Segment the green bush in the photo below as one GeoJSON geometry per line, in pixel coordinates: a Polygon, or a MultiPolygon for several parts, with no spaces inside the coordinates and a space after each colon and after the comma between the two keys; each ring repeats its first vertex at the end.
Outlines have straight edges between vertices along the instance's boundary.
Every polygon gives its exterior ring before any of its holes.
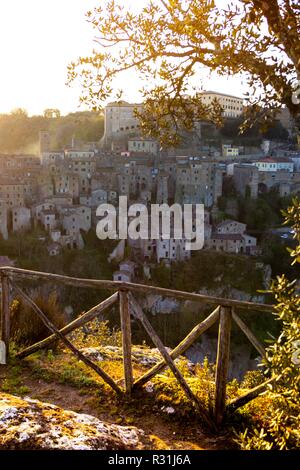
{"type": "MultiPolygon", "coordinates": [[[[277,277],[272,286],[272,291],[277,302],[275,315],[277,320],[281,323],[282,330],[278,340],[268,348],[265,361],[266,375],[275,379],[269,386],[268,397],[271,402],[267,412],[270,418],[265,420],[264,428],[260,429],[254,426],[239,435],[239,442],[242,449],[268,450],[272,449],[281,450],[300,449],[300,298],[296,288],[296,281],[290,282],[284,275],[277,277]]],[[[300,202],[295,199],[292,206],[285,214],[287,223],[292,223],[295,233],[295,238],[298,243],[298,247],[290,253],[295,263],[300,261],[300,202]]]]}
{"type": "Polygon", "coordinates": [[[264,382],[265,380],[264,374],[259,370],[250,370],[252,371],[247,371],[240,385],[242,389],[250,389],[254,388],[264,382]]]}

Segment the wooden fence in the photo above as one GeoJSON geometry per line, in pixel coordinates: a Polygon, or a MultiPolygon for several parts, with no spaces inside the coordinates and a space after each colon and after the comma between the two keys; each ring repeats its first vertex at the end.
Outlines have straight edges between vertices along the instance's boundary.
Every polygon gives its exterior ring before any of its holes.
{"type": "Polygon", "coordinates": [[[237,311],[258,311],[262,313],[272,312],[274,308],[270,305],[221,298],[151,286],[124,282],[73,278],[54,274],[31,271],[8,267],[2,267],[0,271],[2,291],[1,299],[2,303],[1,314],[1,339],[6,347],[6,362],[9,355],[10,325],[10,297],[12,288],[23,301],[29,305],[47,327],[51,335],[45,339],[26,348],[17,354],[19,358],[23,358],[43,348],[48,348],[57,338],[83,362],[97,373],[119,395],[133,393],[166,367],[170,368],[180,386],[188,397],[194,404],[203,421],[210,426],[220,426],[227,412],[232,412],[252,399],[262,392],[270,381],[266,382],[238,398],[228,403],[226,397],[226,388],[229,362],[231,327],[233,320],[246,336],[261,356],[265,355],[265,348],[240,317],[237,311]],[[99,316],[103,312],[119,301],[122,337],[124,376],[124,389],[111,378],[100,366],[95,364],[73,345],[67,338],[68,334],[99,316]],[[111,296],[80,316],[63,328],[58,330],[31,298],[17,284],[18,280],[43,281],[78,287],[110,290],[114,292],[111,296]],[[171,352],[167,350],[143,311],[134,294],[148,295],[153,294],[180,300],[186,300],[214,306],[213,312],[203,321],[195,326],[192,330],[171,352]],[[181,355],[206,331],[217,322],[219,323],[215,382],[215,392],[213,417],[193,393],[174,361],[181,355]],[[155,365],[142,376],[134,379],[132,368],[132,358],[131,321],[132,317],[139,321],[161,354],[162,360],[155,365]]]}

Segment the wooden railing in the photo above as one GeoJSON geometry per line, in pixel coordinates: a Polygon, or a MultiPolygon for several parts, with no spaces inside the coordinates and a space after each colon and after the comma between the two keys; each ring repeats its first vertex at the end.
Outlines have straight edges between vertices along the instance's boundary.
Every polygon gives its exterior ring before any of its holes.
{"type": "Polygon", "coordinates": [[[29,305],[47,327],[52,334],[45,339],[26,348],[18,353],[18,358],[23,358],[43,348],[48,348],[57,339],[61,340],[64,345],[83,362],[94,370],[119,395],[133,393],[136,389],[140,388],[154,376],[166,367],[170,368],[180,386],[188,397],[194,404],[204,422],[210,426],[220,426],[227,412],[232,412],[255,397],[265,389],[269,381],[252,390],[228,404],[226,398],[226,389],[229,361],[231,328],[232,320],[237,324],[261,356],[265,355],[265,348],[240,317],[238,311],[259,311],[263,313],[270,313],[275,309],[272,305],[227,299],[139,284],[124,282],[73,278],[54,274],[31,271],[8,267],[1,267],[0,271],[2,291],[1,326],[1,339],[6,349],[6,362],[9,355],[10,327],[10,298],[12,290],[29,305]],[[94,319],[117,302],[119,303],[122,337],[124,376],[124,389],[109,376],[100,366],[95,364],[73,345],[66,336],[73,331],[94,319]],[[17,284],[17,280],[44,281],[66,285],[86,288],[103,289],[114,291],[112,295],[70,323],[62,329],[58,330],[31,298],[17,284]],[[133,294],[147,295],[152,294],[183,300],[187,300],[215,306],[213,312],[203,321],[195,326],[191,332],[181,341],[179,345],[169,352],[155,331],[133,294]],[[215,383],[214,411],[212,416],[194,394],[174,362],[176,358],[183,354],[198,338],[216,322],[219,322],[215,383]],[[138,320],[162,355],[162,360],[140,377],[133,379],[132,359],[131,318],[138,320]]]}

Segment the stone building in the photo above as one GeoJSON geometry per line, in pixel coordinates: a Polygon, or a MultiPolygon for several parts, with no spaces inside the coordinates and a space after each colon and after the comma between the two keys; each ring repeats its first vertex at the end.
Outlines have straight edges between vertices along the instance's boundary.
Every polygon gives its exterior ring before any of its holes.
{"type": "Polygon", "coordinates": [[[244,234],[246,230],[246,224],[241,223],[237,221],[228,219],[222,222],[217,225],[216,228],[215,232],[219,234],[229,234],[227,233],[234,234],[244,234]]]}
{"type": "Polygon", "coordinates": [[[119,268],[119,270],[114,272],[113,275],[113,280],[115,281],[130,282],[134,281],[135,275],[136,264],[133,261],[129,260],[124,260],[120,263],[119,268]]]}
{"type": "Polygon", "coordinates": [[[118,270],[113,273],[113,281],[128,282],[132,282],[132,276],[131,272],[123,270],[118,270]]]}
{"type": "Polygon", "coordinates": [[[222,251],[230,253],[239,254],[256,254],[257,251],[256,248],[257,241],[255,237],[252,237],[246,234],[243,235],[238,233],[234,234],[212,233],[211,239],[209,243],[209,247],[217,251],[222,251]]]}
{"type": "Polygon", "coordinates": [[[31,207],[31,211],[33,219],[37,221],[40,221],[41,219],[41,213],[44,211],[55,210],[55,204],[54,204],[51,202],[42,202],[35,204],[31,207]]]}
{"type": "Polygon", "coordinates": [[[54,194],[54,183],[52,177],[47,170],[43,170],[37,177],[38,195],[38,201],[40,201],[44,199],[52,197],[54,194]]]}
{"type": "Polygon", "coordinates": [[[80,178],[78,174],[75,174],[67,172],[66,173],[59,175],[53,176],[54,188],[56,196],[57,195],[66,193],[72,196],[73,200],[77,203],[79,198],[80,192],[80,178]]]}
{"type": "Polygon", "coordinates": [[[138,163],[134,161],[129,162],[119,166],[118,171],[118,191],[120,195],[125,195],[135,197],[139,197],[140,193],[144,191],[151,191],[152,187],[152,174],[150,166],[142,163],[138,163]]]}
{"type": "Polygon", "coordinates": [[[157,155],[158,151],[158,142],[152,139],[140,138],[133,138],[128,140],[128,150],[130,154],[135,153],[145,153],[150,154],[157,155]]]}
{"type": "Polygon", "coordinates": [[[134,112],[142,109],[142,104],[133,104],[122,100],[109,103],[105,108],[105,124],[104,135],[101,141],[101,143],[104,147],[111,148],[112,143],[118,141],[123,140],[127,142],[129,138],[140,134],[139,121],[134,112]]]}
{"type": "Polygon", "coordinates": [[[186,243],[187,239],[181,239],[157,240],[156,241],[156,256],[158,264],[161,261],[167,262],[178,261],[184,261],[190,259],[191,255],[191,251],[186,249],[186,243]]]}
{"type": "Polygon", "coordinates": [[[40,215],[40,223],[43,227],[45,231],[50,232],[56,229],[58,225],[58,215],[56,211],[52,209],[49,210],[43,210],[40,215]]]}
{"type": "Polygon", "coordinates": [[[211,235],[211,239],[207,241],[207,246],[212,249],[218,251],[222,251],[230,253],[238,254],[242,254],[255,255],[257,252],[257,239],[251,236],[246,233],[246,224],[241,223],[237,221],[231,220],[227,220],[222,222],[215,227],[215,229],[211,235]]]}
{"type": "Polygon", "coordinates": [[[15,232],[29,230],[31,227],[31,210],[25,207],[14,207],[12,210],[12,231],[15,232]]]}
{"type": "Polygon", "coordinates": [[[157,176],[157,184],[156,203],[159,204],[168,203],[170,191],[169,190],[169,182],[170,178],[167,172],[160,171],[157,176]]]}
{"type": "Polygon", "coordinates": [[[91,209],[86,206],[74,206],[70,207],[62,208],[61,212],[62,224],[63,228],[66,232],[66,233],[71,235],[75,235],[79,234],[81,230],[88,232],[91,228],[91,209]]]}
{"type": "Polygon", "coordinates": [[[53,205],[57,208],[58,212],[61,208],[65,207],[69,207],[73,206],[73,199],[72,195],[65,193],[64,194],[60,194],[54,195],[52,197],[45,199],[45,202],[53,205]]]}
{"type": "Polygon", "coordinates": [[[213,100],[217,100],[222,107],[224,111],[223,112],[223,117],[233,118],[237,118],[243,114],[244,108],[243,102],[244,102],[243,98],[237,97],[232,95],[220,93],[212,91],[204,91],[201,95],[202,102],[206,105],[212,105],[213,100]]]}
{"type": "Polygon", "coordinates": [[[281,197],[286,196],[294,192],[298,192],[299,187],[296,183],[297,177],[297,173],[292,173],[288,171],[284,170],[278,170],[273,172],[269,171],[260,171],[259,174],[258,186],[259,192],[263,193],[273,188],[277,188],[281,197]]]}
{"type": "Polygon", "coordinates": [[[192,160],[187,163],[178,163],[177,168],[176,185],[175,202],[182,204],[203,204],[207,207],[212,207],[217,201],[222,194],[222,188],[223,178],[222,171],[216,162],[205,162],[198,159],[196,160],[192,160]]]}
{"type": "Polygon", "coordinates": [[[47,248],[49,256],[54,257],[54,256],[58,256],[61,252],[62,248],[60,244],[58,243],[51,243],[47,248]]]}
{"type": "Polygon", "coordinates": [[[95,159],[95,151],[93,150],[87,150],[77,149],[71,148],[73,149],[69,149],[65,150],[65,156],[66,160],[71,161],[83,161],[87,162],[96,160],[95,159]]]}
{"type": "Polygon", "coordinates": [[[6,204],[7,209],[10,210],[14,207],[24,207],[25,203],[31,194],[31,189],[29,184],[22,183],[18,181],[1,180],[0,183],[0,199],[4,200],[6,204]]]}
{"type": "Polygon", "coordinates": [[[252,199],[256,199],[258,195],[258,190],[259,176],[257,168],[251,164],[232,164],[227,166],[227,174],[233,177],[233,180],[236,191],[244,197],[246,196],[247,191],[249,191],[249,194],[252,199]]]}
{"type": "Polygon", "coordinates": [[[53,165],[57,165],[62,162],[63,162],[65,158],[65,154],[63,150],[61,151],[46,151],[41,153],[40,157],[41,163],[44,167],[48,167],[53,165]]]}
{"type": "Polygon", "coordinates": [[[6,202],[2,199],[0,199],[0,234],[6,241],[8,238],[8,222],[7,211],[6,202]]]}
{"type": "Polygon", "coordinates": [[[268,158],[261,159],[254,163],[254,165],[258,168],[259,172],[271,172],[273,173],[279,171],[286,171],[292,173],[293,173],[294,169],[294,163],[291,159],[283,157],[276,158],[266,157],[268,158]]]}

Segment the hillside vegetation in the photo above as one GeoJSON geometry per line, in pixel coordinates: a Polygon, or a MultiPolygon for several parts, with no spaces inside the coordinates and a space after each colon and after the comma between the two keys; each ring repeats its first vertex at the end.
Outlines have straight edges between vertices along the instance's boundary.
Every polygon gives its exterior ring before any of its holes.
{"type": "Polygon", "coordinates": [[[25,110],[18,109],[8,114],[0,114],[0,153],[14,153],[37,154],[39,147],[39,132],[42,130],[51,132],[52,138],[51,145],[53,149],[60,149],[71,144],[73,138],[78,141],[89,142],[98,142],[102,137],[104,130],[104,119],[101,114],[88,111],[71,113],[65,116],[51,117],[38,115],[29,117],[25,110]]]}

